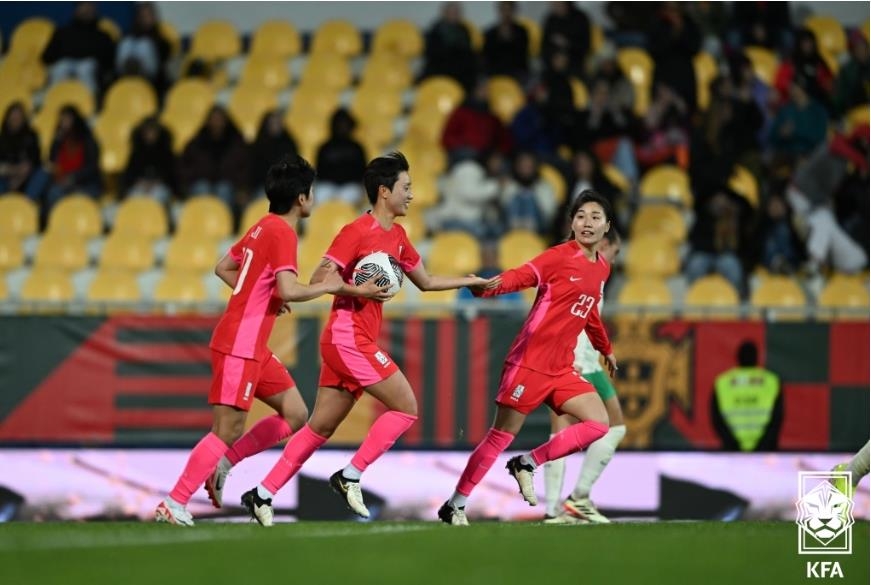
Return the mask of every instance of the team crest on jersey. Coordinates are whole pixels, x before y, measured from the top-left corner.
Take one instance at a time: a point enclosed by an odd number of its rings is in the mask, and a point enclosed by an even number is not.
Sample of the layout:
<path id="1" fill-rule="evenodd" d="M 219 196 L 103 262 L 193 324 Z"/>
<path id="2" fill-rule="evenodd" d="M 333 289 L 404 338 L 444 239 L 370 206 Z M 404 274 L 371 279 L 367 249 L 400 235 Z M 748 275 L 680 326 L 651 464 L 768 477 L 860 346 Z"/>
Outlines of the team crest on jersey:
<path id="1" fill-rule="evenodd" d="M 377 351 L 374 355 L 376 359 L 382 366 L 386 366 L 389 362 L 389 358 L 382 352 L 381 351 Z"/>
<path id="2" fill-rule="evenodd" d="M 517 402 L 525 391 L 525 386 L 521 384 L 516 386 L 511 395 L 511 399 Z"/>

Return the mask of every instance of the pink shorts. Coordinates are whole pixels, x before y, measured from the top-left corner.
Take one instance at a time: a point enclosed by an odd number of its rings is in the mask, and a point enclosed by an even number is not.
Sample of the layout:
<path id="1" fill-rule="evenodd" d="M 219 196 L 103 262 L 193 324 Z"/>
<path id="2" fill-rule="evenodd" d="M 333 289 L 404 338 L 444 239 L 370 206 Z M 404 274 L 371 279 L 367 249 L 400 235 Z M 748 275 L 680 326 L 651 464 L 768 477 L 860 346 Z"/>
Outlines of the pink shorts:
<path id="1" fill-rule="evenodd" d="M 505 364 L 497 396 L 495 402 L 523 413 L 528 414 L 544 403 L 556 412 L 560 412 L 560 406 L 569 399 L 582 394 L 596 391 L 594 386 L 574 370 L 557 376 L 545 374 L 525 367 L 512 364 Z"/>
<path id="2" fill-rule="evenodd" d="M 388 354 L 373 344 L 361 347 L 353 347 L 330 344 L 321 344 L 322 366 L 318 386 L 323 387 L 341 388 L 351 393 L 358 399 L 362 394 L 364 388 L 382 381 L 389 377 L 398 371 L 398 367 Z"/>
<path id="3" fill-rule="evenodd" d="M 274 354 L 270 354 L 263 360 L 241 358 L 212 350 L 211 354 L 213 374 L 208 403 L 232 406 L 248 411 L 254 398 L 265 398 L 297 386 L 286 368 Z"/>

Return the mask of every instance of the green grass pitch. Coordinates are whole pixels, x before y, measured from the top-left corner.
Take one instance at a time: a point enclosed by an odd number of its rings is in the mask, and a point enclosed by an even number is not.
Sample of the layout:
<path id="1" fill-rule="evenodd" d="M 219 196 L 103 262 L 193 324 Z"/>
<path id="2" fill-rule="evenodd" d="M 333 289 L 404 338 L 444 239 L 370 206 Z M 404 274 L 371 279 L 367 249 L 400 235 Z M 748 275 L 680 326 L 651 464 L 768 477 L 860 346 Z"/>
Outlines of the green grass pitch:
<path id="1" fill-rule="evenodd" d="M 617 523 L 604 526 L 550 526 L 528 523 L 480 523 L 465 529 L 433 523 L 310 523 L 284 523 L 267 530 L 254 524 L 200 524 L 194 528 L 138 523 L 0 524 L 0 585 L 162 585 L 168 583 L 222 585 L 369 583 L 473 585 L 668 584 L 732 585 L 806 583 L 806 561 L 839 561 L 844 577 L 837 582 L 869 584 L 869 523 L 858 522 L 853 529 L 853 555 L 798 556 L 796 525 L 785 522 Z"/>

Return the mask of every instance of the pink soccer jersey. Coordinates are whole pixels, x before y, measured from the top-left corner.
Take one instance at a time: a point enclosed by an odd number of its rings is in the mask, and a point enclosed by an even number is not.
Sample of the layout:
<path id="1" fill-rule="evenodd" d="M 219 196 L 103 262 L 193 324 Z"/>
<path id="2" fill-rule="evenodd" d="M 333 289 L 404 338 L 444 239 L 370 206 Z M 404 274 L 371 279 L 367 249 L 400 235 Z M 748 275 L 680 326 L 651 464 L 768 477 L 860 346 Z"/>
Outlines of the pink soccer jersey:
<path id="1" fill-rule="evenodd" d="M 269 214 L 261 219 L 230 249 L 229 254 L 240 266 L 238 281 L 224 313 L 214 331 L 209 347 L 219 352 L 247 359 L 259 359 L 268 353 L 267 342 L 283 302 L 278 294 L 276 273 L 287 270 L 297 273 L 297 235 L 291 226 L 277 215 Z"/>
<path id="2" fill-rule="evenodd" d="M 408 238 L 404 228 L 396 223 L 386 231 L 371 214 L 367 213 L 345 226 L 335 238 L 324 256 L 338 264 L 345 282 L 354 284 L 354 269 L 359 259 L 374 252 L 383 252 L 395 258 L 405 273 L 415 269 L 421 261 L 420 256 Z M 321 343 L 353 347 L 360 347 L 376 343 L 382 322 L 382 303 L 363 298 L 336 296 L 333 302 L 330 317 L 321 337 Z"/>
<path id="3" fill-rule="evenodd" d="M 509 350 L 506 363 L 517 365 L 550 375 L 559 375 L 573 370 L 574 348 L 581 330 L 586 332 L 594 348 L 606 355 L 612 352 L 610 343 L 598 311 L 598 304 L 610 272 L 610 266 L 600 254 L 595 262 L 588 260 L 576 242 L 571 241 L 550 248 L 523 266 L 502 273 L 502 284 L 496 289 L 485 291 L 481 296 L 487 297 L 537 286 L 538 290 L 534 304 L 520 332 Z"/>

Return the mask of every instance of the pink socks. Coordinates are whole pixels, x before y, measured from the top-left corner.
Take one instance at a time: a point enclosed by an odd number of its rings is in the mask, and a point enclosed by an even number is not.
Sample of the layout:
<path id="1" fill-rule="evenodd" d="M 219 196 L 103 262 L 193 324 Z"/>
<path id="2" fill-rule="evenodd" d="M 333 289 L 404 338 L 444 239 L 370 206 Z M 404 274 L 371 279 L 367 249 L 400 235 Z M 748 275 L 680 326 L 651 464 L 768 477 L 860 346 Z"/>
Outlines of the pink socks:
<path id="1" fill-rule="evenodd" d="M 193 449 L 185 467 L 175 486 L 169 496 L 175 501 L 183 505 L 187 505 L 192 495 L 206 480 L 213 472 L 220 460 L 228 450 L 228 446 L 214 433 L 208 433 Z"/>
<path id="2" fill-rule="evenodd" d="M 280 458 L 264 480 L 261 485 L 273 494 L 277 493 L 312 455 L 316 450 L 326 442 L 327 438 L 317 434 L 306 424 L 288 441 Z"/>
<path id="3" fill-rule="evenodd" d="M 366 438 L 357 451 L 351 461 L 351 465 L 362 473 L 367 467 L 389 449 L 401 435 L 407 431 L 416 421 L 418 417 L 396 411 L 388 411 L 380 416 L 372 426 Z"/>
<path id="4" fill-rule="evenodd" d="M 583 449 L 606 434 L 609 428 L 607 424 L 594 421 L 584 421 L 573 425 L 557 433 L 547 442 L 532 450 L 530 456 L 537 466 L 548 461 L 552 461 Z"/>
<path id="5" fill-rule="evenodd" d="M 514 437 L 511 433 L 491 428 L 473 452 L 458 482 L 456 491 L 467 497 L 492 466 L 497 458 L 513 441 Z"/>
<path id="6" fill-rule="evenodd" d="M 292 431 L 286 420 L 279 414 L 262 419 L 232 445 L 226 454 L 226 458 L 234 466 L 240 461 L 271 447 L 290 435 Z"/>

